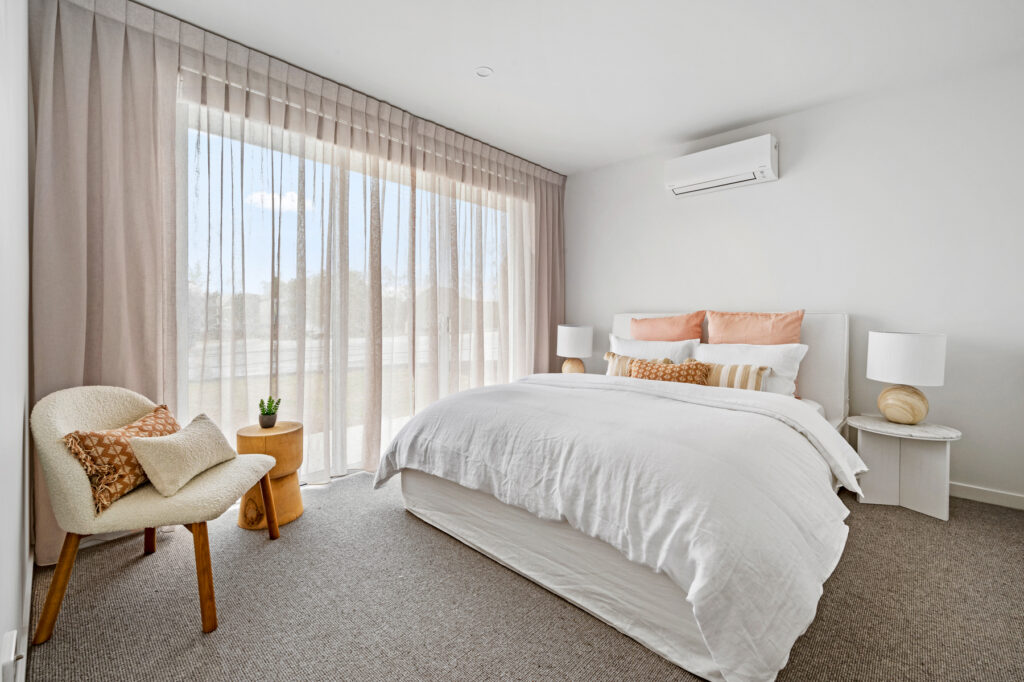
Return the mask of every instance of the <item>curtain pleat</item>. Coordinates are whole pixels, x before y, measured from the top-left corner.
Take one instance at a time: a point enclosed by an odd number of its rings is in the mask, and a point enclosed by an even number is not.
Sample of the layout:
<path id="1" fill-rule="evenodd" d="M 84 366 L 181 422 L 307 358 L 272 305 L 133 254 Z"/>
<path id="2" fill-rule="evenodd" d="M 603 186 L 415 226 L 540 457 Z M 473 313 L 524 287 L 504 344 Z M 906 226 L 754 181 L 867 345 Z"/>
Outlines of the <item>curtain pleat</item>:
<path id="1" fill-rule="evenodd" d="M 204 411 L 228 433 L 256 420 L 258 399 L 270 392 L 282 398 L 281 418 L 304 422 L 303 481 L 323 482 L 352 468 L 375 469 L 383 447 L 414 412 L 455 391 L 509 380 L 553 367 L 554 332 L 564 313 L 562 218 L 564 177 L 301 69 L 127 0 L 33 0 L 30 42 L 34 105 L 33 252 L 33 378 L 36 399 L 60 388 L 85 384 L 123 385 L 172 406 L 183 423 Z M 40 563 L 53 563 L 61 542 L 42 481 L 36 477 L 36 551 Z"/>
<path id="2" fill-rule="evenodd" d="M 427 278 L 423 284 L 425 301 L 425 314 L 421 317 L 427 350 L 423 359 L 424 371 L 420 373 L 424 380 L 422 398 L 415 403 L 418 408 L 435 401 L 439 398 L 440 338 L 439 315 L 438 236 L 439 222 L 438 218 L 440 197 L 436 191 L 436 183 L 433 191 L 429 192 L 425 200 L 428 213 L 427 258 L 426 268 Z"/>
<path id="3" fill-rule="evenodd" d="M 362 448 L 362 468 L 372 471 L 380 450 L 382 409 L 383 405 L 383 310 L 383 297 L 381 275 L 381 244 L 382 230 L 381 203 L 381 182 L 378 174 L 372 173 L 369 182 L 369 229 L 367 255 L 367 282 L 369 305 L 365 343 L 366 362 Z"/>
<path id="4" fill-rule="evenodd" d="M 447 218 L 445 229 L 448 246 L 448 273 L 449 283 L 448 287 L 447 324 L 444 332 L 449 340 L 448 353 L 448 383 L 445 394 L 457 392 L 460 387 L 461 361 L 461 338 L 462 334 L 461 317 L 461 294 L 459 260 L 459 236 L 455 180 L 445 183 L 446 194 Z"/>

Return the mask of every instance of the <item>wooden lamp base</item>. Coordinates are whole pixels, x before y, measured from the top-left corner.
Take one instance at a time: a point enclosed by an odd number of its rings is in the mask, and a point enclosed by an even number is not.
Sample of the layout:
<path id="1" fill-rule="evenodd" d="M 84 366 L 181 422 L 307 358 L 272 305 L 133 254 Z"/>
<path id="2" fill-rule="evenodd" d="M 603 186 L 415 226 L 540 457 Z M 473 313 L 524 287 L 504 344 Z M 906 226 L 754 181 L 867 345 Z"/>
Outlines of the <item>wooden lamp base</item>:
<path id="1" fill-rule="evenodd" d="M 585 367 L 583 361 L 577 358 L 566 358 L 563 363 L 561 371 L 564 373 L 585 373 Z"/>
<path id="2" fill-rule="evenodd" d="M 901 424 L 914 425 L 924 420 L 929 411 L 929 404 L 927 398 L 919 389 L 906 385 L 894 385 L 885 389 L 879 394 L 877 404 L 881 413 L 888 421 Z"/>

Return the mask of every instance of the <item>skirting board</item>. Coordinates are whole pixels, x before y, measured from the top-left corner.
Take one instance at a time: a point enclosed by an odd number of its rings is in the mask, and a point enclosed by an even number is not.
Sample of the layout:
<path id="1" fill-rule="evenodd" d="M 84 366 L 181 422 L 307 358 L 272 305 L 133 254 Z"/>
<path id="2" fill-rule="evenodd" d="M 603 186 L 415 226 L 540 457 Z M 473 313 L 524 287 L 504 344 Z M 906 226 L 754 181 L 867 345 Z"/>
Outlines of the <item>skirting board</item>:
<path id="1" fill-rule="evenodd" d="M 15 682 L 25 682 L 26 677 L 31 621 L 31 612 L 32 592 L 34 573 L 34 551 L 31 547 L 25 557 L 23 568 L 24 579 L 22 609 L 16 655 L 21 657 L 16 661 L 15 676 Z"/>
<path id="2" fill-rule="evenodd" d="M 950 482 L 949 492 L 951 496 L 1017 509 L 1024 510 L 1024 495 L 995 489 L 955 482 Z"/>

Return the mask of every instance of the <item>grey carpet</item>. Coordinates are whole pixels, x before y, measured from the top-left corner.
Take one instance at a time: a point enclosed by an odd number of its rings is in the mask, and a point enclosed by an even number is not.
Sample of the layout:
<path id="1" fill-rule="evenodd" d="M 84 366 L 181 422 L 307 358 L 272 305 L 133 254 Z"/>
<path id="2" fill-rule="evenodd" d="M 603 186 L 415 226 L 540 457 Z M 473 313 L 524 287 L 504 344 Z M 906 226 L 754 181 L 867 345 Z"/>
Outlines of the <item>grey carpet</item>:
<path id="1" fill-rule="evenodd" d="M 305 516 L 282 528 L 282 537 L 271 544 L 264 534 L 239 530 L 231 512 L 209 525 L 220 628 L 209 636 L 201 634 L 191 536 L 184 528 L 159 536 L 157 554 L 143 557 L 141 535 L 81 551 L 52 641 L 30 650 L 30 680 L 240 680 L 244 679 L 377 680 L 692 680 L 696 679 L 594 618 L 404 512 L 397 481 L 371 492 L 369 475 L 357 475 L 320 487 L 304 487 Z M 825 590 L 815 623 L 797 642 L 779 680 L 1024 680 L 1024 512 L 954 499 L 947 524 L 901 508 L 863 505 L 844 495 L 851 512 L 848 549 Z M 38 569 L 34 589 L 34 619 L 38 614 L 53 570 Z"/>

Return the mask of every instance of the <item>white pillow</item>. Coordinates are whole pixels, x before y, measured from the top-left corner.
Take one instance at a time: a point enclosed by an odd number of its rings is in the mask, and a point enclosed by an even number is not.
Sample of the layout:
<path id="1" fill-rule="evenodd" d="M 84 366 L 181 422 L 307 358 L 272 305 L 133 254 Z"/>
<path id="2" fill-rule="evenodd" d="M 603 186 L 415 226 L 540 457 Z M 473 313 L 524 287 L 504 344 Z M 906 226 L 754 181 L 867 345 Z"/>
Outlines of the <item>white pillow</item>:
<path id="1" fill-rule="evenodd" d="M 643 341 L 625 338 L 610 334 L 611 352 L 622 355 L 645 360 L 661 360 L 666 358 L 675 363 L 681 363 L 690 358 L 694 357 L 694 352 L 700 344 L 699 339 L 679 341 Z"/>
<path id="2" fill-rule="evenodd" d="M 756 345 L 744 344 L 700 344 L 695 351 L 695 358 L 699 361 L 721 364 L 745 364 L 771 367 L 772 372 L 765 380 L 763 387 L 764 391 L 791 396 L 795 396 L 795 382 L 800 364 L 809 347 L 803 344 Z"/>
<path id="3" fill-rule="evenodd" d="M 189 425 L 172 435 L 156 437 L 137 437 L 130 440 L 131 446 L 143 470 L 159 493 L 164 496 L 172 496 L 194 477 L 212 467 L 234 458 L 237 454 L 227 441 L 217 425 L 206 414 L 199 414 Z"/>

